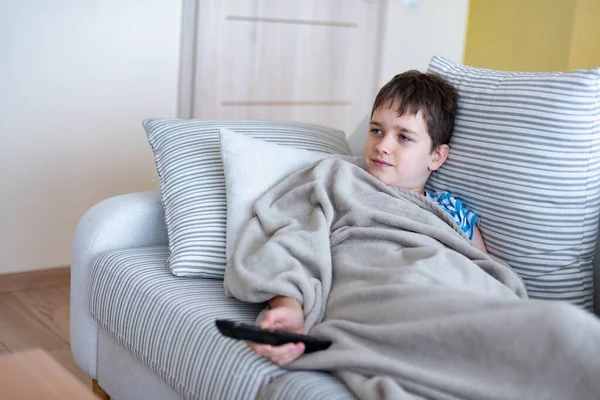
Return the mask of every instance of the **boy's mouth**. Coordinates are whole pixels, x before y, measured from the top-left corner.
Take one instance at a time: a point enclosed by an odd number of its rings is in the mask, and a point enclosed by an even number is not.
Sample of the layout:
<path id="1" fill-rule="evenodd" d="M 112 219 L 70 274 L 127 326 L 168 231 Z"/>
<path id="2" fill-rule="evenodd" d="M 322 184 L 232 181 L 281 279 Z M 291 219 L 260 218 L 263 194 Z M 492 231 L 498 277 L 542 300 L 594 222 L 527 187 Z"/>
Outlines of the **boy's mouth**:
<path id="1" fill-rule="evenodd" d="M 383 167 L 388 166 L 392 166 L 392 165 L 380 159 L 372 159 L 372 160 L 375 164 L 375 165 Z"/>

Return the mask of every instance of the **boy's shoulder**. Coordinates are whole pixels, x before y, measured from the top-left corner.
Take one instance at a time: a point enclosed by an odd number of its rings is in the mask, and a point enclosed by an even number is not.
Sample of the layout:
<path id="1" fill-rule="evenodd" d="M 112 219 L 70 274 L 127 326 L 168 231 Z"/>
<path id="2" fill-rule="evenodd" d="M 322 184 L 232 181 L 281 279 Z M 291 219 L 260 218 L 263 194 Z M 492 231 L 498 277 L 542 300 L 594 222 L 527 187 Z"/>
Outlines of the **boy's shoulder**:
<path id="1" fill-rule="evenodd" d="M 448 191 L 426 191 L 427 196 L 431 199 L 436 201 L 440 201 L 440 202 L 456 200 L 456 199 L 452 193 Z"/>
<path id="2" fill-rule="evenodd" d="M 469 239 L 473 238 L 475 224 L 479 223 L 480 217 L 471 210 L 458 198 L 448 191 L 436 191 L 434 192 L 426 192 L 427 197 L 428 197 L 436 203 L 449 214 L 450 214 L 459 227 L 463 230 Z"/>
<path id="3" fill-rule="evenodd" d="M 463 203 L 461 199 L 454 196 L 451 192 L 447 191 L 426 191 L 426 195 L 432 200 L 436 202 L 440 205 L 449 208 L 459 209 L 463 209 L 467 210 L 467 207 Z"/>

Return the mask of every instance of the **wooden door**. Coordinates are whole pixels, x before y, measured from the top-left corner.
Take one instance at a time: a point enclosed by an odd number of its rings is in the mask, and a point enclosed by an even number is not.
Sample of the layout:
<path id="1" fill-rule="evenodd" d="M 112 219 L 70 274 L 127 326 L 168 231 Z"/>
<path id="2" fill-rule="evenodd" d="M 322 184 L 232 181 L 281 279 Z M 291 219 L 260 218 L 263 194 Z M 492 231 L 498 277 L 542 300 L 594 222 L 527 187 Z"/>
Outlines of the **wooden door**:
<path id="1" fill-rule="evenodd" d="M 199 0 L 196 4 L 196 28 L 194 66 L 188 70 L 194 74 L 189 91 L 188 115 L 182 116 L 205 119 L 269 119 L 308 122 L 338 128 L 350 134 L 369 111 L 376 91 L 378 61 L 378 26 L 380 7 L 378 2 L 363 0 Z"/>

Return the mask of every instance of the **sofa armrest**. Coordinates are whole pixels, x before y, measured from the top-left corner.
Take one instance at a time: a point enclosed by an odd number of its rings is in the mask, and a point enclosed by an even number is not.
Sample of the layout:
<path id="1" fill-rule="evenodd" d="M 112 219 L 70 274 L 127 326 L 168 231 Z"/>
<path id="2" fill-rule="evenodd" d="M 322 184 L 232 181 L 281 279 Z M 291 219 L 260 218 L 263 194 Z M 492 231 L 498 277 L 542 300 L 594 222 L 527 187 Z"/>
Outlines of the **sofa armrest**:
<path id="1" fill-rule="evenodd" d="M 158 191 L 127 194 L 107 199 L 97 204 L 87 211 L 78 224 L 74 238 L 71 269 L 70 334 L 71 347 L 74 359 L 81 369 L 95 379 L 97 375 L 97 357 L 98 327 L 88 311 L 88 297 L 91 268 L 97 255 L 107 251 L 129 248 L 164 244 L 168 243 L 164 218 L 164 211 Z"/>

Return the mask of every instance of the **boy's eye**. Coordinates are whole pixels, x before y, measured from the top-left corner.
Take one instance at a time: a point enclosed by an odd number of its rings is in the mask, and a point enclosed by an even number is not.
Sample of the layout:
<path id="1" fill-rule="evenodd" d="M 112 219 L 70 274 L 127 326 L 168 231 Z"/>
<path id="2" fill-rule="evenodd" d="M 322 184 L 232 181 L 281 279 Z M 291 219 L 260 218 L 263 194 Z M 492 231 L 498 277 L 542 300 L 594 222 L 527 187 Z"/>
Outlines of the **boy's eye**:
<path id="1" fill-rule="evenodd" d="M 399 135 L 399 140 L 403 142 L 407 142 L 411 141 L 411 138 L 408 137 L 404 135 Z"/>
<path id="2" fill-rule="evenodd" d="M 376 128 L 372 128 L 370 131 L 372 134 L 377 136 L 382 134 L 382 131 L 380 129 Z"/>

